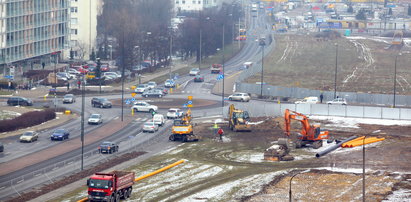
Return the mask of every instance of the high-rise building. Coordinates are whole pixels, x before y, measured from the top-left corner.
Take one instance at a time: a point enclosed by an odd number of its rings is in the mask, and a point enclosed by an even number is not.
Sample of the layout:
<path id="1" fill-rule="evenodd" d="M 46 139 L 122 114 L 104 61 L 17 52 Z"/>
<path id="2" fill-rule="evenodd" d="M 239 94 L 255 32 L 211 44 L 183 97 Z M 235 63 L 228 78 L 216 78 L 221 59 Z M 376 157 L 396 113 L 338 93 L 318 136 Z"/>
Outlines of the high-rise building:
<path id="1" fill-rule="evenodd" d="M 69 18 L 68 12 L 70 0 L 0 0 L 0 67 L 15 66 L 26 67 L 32 65 L 54 60 L 55 56 L 61 56 L 61 52 L 65 49 L 68 43 L 69 30 L 68 26 Z"/>
<path id="2" fill-rule="evenodd" d="M 185 12 L 200 11 L 204 9 L 205 8 L 217 7 L 218 5 L 222 3 L 223 0 L 174 0 L 174 9 L 176 13 Z"/>
<path id="3" fill-rule="evenodd" d="M 70 56 L 69 55 L 71 49 L 73 52 L 74 59 L 88 60 L 92 50 L 97 52 L 96 48 L 97 26 L 97 17 L 101 14 L 102 10 L 102 0 L 71 0 L 70 11 L 70 41 L 68 49 L 66 49 L 66 55 Z"/>

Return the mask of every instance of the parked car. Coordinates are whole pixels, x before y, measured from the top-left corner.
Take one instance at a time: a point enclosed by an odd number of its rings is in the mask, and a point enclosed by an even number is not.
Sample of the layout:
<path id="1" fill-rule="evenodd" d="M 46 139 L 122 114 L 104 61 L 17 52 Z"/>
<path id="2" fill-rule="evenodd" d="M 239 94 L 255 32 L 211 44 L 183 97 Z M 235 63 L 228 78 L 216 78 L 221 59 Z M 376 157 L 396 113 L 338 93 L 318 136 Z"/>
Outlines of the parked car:
<path id="1" fill-rule="evenodd" d="M 330 101 L 327 102 L 327 104 L 332 105 L 330 104 L 343 105 L 347 105 L 346 99 L 344 98 L 337 98 L 335 99 L 334 99 Z"/>
<path id="2" fill-rule="evenodd" d="M 19 139 L 20 139 L 20 142 L 30 142 L 37 141 L 38 139 L 38 133 L 34 131 L 28 131 L 26 132 L 25 132 L 21 135 Z"/>
<path id="3" fill-rule="evenodd" d="M 244 93 L 235 93 L 231 95 L 228 98 L 229 100 L 234 101 L 249 102 L 251 98 L 249 95 L 250 94 Z"/>
<path id="4" fill-rule="evenodd" d="M 146 84 L 140 84 L 136 87 L 135 92 L 138 93 L 142 93 L 146 90 L 148 89 L 148 85 Z"/>
<path id="5" fill-rule="evenodd" d="M 80 75 L 81 73 L 81 72 L 73 68 L 69 68 L 66 72 L 73 75 Z"/>
<path id="6" fill-rule="evenodd" d="M 144 123 L 143 128 L 143 132 L 153 132 L 153 133 L 157 131 L 159 129 L 158 125 L 151 121 L 149 122 Z"/>
<path id="7" fill-rule="evenodd" d="M 112 103 L 106 98 L 93 98 L 91 102 L 92 102 L 92 106 L 95 107 L 106 108 L 110 108 L 112 107 Z"/>
<path id="8" fill-rule="evenodd" d="M 69 132 L 67 130 L 63 129 L 58 129 L 54 131 L 50 137 L 52 141 L 55 140 L 59 140 L 63 141 L 65 139 L 69 139 Z"/>
<path id="9" fill-rule="evenodd" d="M 130 108 L 136 112 L 148 112 L 152 113 L 153 111 L 157 111 L 158 109 L 158 107 L 154 105 L 152 105 L 146 102 L 142 101 L 137 101 L 139 102 L 135 102 L 133 106 Z"/>
<path id="10" fill-rule="evenodd" d="M 160 98 L 164 96 L 163 92 L 161 90 L 155 89 L 149 89 L 151 90 L 147 90 L 142 93 L 142 96 L 147 98 L 148 97 L 158 97 Z"/>
<path id="11" fill-rule="evenodd" d="M 100 114 L 91 114 L 88 120 L 88 124 L 101 124 L 103 122 L 102 115 Z"/>
<path id="12" fill-rule="evenodd" d="M 196 75 L 194 79 L 194 82 L 204 82 L 204 76 L 200 75 Z"/>
<path id="13" fill-rule="evenodd" d="M 183 115 L 183 111 L 179 110 L 181 109 L 175 108 L 170 108 L 167 113 L 166 115 L 167 119 L 172 119 L 181 118 Z"/>
<path id="14" fill-rule="evenodd" d="M 199 74 L 200 73 L 200 69 L 198 68 L 192 68 L 189 73 L 190 76 L 195 76 Z"/>
<path id="15" fill-rule="evenodd" d="M 33 105 L 33 101 L 30 99 L 22 97 L 11 97 L 7 100 L 7 104 L 10 106 L 14 106 L 18 105 L 25 106 L 31 106 Z"/>
<path id="16" fill-rule="evenodd" d="M 105 63 L 103 63 L 102 65 L 101 63 L 100 69 L 102 72 L 106 72 L 110 71 L 109 64 Z"/>
<path id="17" fill-rule="evenodd" d="M 151 81 L 147 83 L 149 89 L 152 89 L 156 87 L 157 86 L 156 82 L 152 81 Z"/>
<path id="18" fill-rule="evenodd" d="M 299 100 L 294 103 L 296 104 L 314 104 L 319 103 L 318 97 L 306 97 L 302 100 Z"/>
<path id="19" fill-rule="evenodd" d="M 156 125 L 161 126 L 163 126 L 164 125 L 166 120 L 165 119 L 163 115 L 161 114 L 155 114 L 153 117 L 153 121 Z"/>
<path id="20" fill-rule="evenodd" d="M 0 142 L 0 152 L 4 152 L 4 146 L 2 142 Z"/>
<path id="21" fill-rule="evenodd" d="M 175 80 L 169 79 L 167 79 L 164 84 L 165 87 L 168 88 L 174 88 L 176 85 L 174 81 Z"/>
<path id="22" fill-rule="evenodd" d="M 121 78 L 121 74 L 119 74 L 115 72 L 103 72 L 103 76 L 106 77 L 111 77 L 115 79 L 120 78 Z"/>
<path id="23" fill-rule="evenodd" d="M 98 151 L 101 153 L 107 153 L 111 154 L 112 153 L 117 152 L 119 151 L 119 147 L 116 143 L 107 141 L 104 142 L 103 141 L 99 147 L 98 146 Z"/>
<path id="24" fill-rule="evenodd" d="M 163 87 L 158 87 L 157 85 L 157 87 L 153 89 L 158 90 L 159 90 L 163 92 L 164 95 L 168 94 L 168 90 L 167 89 Z"/>
<path id="25" fill-rule="evenodd" d="M 76 99 L 74 95 L 72 94 L 66 94 L 63 98 L 63 103 L 72 103 L 76 102 Z"/>

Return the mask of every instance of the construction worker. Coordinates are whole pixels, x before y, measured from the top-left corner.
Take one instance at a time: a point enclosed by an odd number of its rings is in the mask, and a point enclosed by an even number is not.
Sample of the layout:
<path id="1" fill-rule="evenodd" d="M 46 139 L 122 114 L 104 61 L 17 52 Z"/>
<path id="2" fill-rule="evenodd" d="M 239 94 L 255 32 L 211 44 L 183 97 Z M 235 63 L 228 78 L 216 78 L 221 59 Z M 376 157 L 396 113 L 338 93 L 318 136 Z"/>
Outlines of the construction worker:
<path id="1" fill-rule="evenodd" d="M 217 123 L 215 122 L 213 127 L 214 131 L 214 133 L 216 136 L 219 128 Z"/>
<path id="2" fill-rule="evenodd" d="M 219 134 L 220 138 L 221 142 L 222 141 L 222 137 L 224 133 L 223 129 L 221 128 L 220 127 L 217 133 Z"/>

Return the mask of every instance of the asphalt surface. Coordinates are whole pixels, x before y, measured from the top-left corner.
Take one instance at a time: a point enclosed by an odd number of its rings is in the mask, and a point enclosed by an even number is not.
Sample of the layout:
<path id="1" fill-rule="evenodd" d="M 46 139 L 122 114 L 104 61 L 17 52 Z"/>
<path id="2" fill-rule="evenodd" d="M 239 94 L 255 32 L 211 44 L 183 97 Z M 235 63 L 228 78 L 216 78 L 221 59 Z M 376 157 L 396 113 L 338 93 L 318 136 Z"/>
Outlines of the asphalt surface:
<path id="1" fill-rule="evenodd" d="M 130 117 L 130 110 L 127 106 L 123 112 L 126 117 L 132 119 L 131 123 L 126 126 L 117 132 L 101 140 L 85 145 L 84 149 L 84 153 L 89 153 L 94 157 L 84 161 L 84 166 L 86 167 L 111 158 L 115 158 L 115 155 L 94 155 L 101 141 L 114 141 L 120 144 L 120 153 L 132 150 L 143 151 L 147 146 L 169 147 L 180 143 L 174 142 L 168 142 L 168 136 L 171 125 L 171 120 L 157 132 L 149 134 L 141 132 L 142 124 L 151 117 L 148 113 L 136 113 L 134 117 Z M 71 160 L 76 164 L 81 153 L 81 149 L 76 149 L 60 155 L 24 168 L 16 168 L 13 172 L 0 176 L 0 195 L 4 198 L 15 196 L 16 192 L 20 192 L 31 188 L 52 180 L 44 177 L 44 175 L 37 175 L 36 171 L 43 170 L 51 165 L 56 165 L 48 171 L 56 178 L 78 171 L 79 166 L 66 166 L 71 164 Z M 248 38 L 241 52 L 225 63 L 225 77 L 233 75 L 241 71 L 244 62 L 261 59 L 260 53 L 261 49 L 258 44 L 258 38 L 263 34 L 269 33 L 263 14 L 256 17 L 254 17 L 251 29 L 248 33 Z M 24 144 L 19 142 L 17 137 L 13 137 L 7 138 L 7 151 L 0 154 L 0 170 L 3 164 L 49 148 L 62 146 L 67 141 L 51 141 L 49 137 L 54 129 L 41 131 L 38 142 Z M 205 76 L 205 81 L 200 83 L 194 83 L 192 76 L 185 75 L 180 77 L 176 82 L 182 85 L 182 94 L 171 94 L 166 96 L 166 98 L 187 98 L 188 95 L 192 95 L 196 99 L 205 99 L 219 101 L 221 102 L 221 96 L 211 95 L 211 89 L 217 81 L 217 74 L 212 74 L 208 71 L 202 71 L 201 74 Z M 121 115 L 121 108 L 114 107 L 101 109 L 92 107 L 90 103 L 91 97 L 85 98 L 85 136 L 90 133 L 103 126 L 111 121 L 120 119 Z M 196 109 L 193 113 L 193 117 L 201 117 L 221 115 L 227 110 L 227 106 L 223 107 Z M 70 139 L 80 139 L 80 132 L 81 118 L 77 119 L 56 128 L 64 128 L 70 131 Z M 104 121 L 102 125 L 88 125 L 87 120 L 88 116 L 94 113 L 102 114 Z M 81 111 L 81 98 L 77 96 L 77 102 L 72 104 L 64 104 L 65 107 L 77 112 Z M 241 103 L 241 105 L 252 105 L 257 107 L 261 101 L 252 101 L 249 103 Z M 104 96 L 109 99 L 119 99 L 121 95 Z M 165 114 L 167 110 L 159 110 L 159 113 Z M 58 164 L 64 162 L 62 166 Z M 131 97 L 126 95 L 126 98 Z"/>

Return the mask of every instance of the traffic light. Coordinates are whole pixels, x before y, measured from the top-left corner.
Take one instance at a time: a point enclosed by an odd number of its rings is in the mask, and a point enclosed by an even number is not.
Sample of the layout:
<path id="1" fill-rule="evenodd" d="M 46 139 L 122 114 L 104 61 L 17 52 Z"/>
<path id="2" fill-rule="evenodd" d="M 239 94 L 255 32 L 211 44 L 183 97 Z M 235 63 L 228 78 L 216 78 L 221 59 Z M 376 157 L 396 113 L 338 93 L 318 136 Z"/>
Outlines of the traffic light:
<path id="1" fill-rule="evenodd" d="M 100 79 L 101 77 L 101 68 L 100 70 L 101 66 L 100 58 L 97 58 L 97 64 L 96 73 L 96 77 Z"/>

